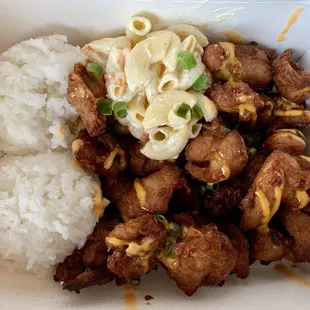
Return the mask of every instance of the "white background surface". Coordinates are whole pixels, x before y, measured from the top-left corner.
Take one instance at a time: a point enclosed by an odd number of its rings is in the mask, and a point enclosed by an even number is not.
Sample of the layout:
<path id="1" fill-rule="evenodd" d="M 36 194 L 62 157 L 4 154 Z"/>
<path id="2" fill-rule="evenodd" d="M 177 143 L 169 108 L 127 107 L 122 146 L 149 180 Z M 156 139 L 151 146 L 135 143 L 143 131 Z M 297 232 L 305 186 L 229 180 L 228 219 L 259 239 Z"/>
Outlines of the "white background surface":
<path id="1" fill-rule="evenodd" d="M 138 12 L 152 12 L 159 25 L 179 22 L 204 23 L 201 27 L 211 39 L 214 34 L 227 29 L 236 31 L 244 36 L 248 41 L 255 40 L 280 52 L 288 47 L 294 47 L 296 60 L 310 47 L 310 6 L 304 1 L 257 1 L 241 1 L 237 3 L 227 1 L 149 0 L 40 0 L 0 0 L 0 52 L 21 40 L 40 35 L 59 33 L 67 35 L 71 43 L 82 44 L 92 39 L 102 37 L 108 34 L 121 34 L 128 17 Z M 274 310 L 278 309 L 285 310 L 309 309 L 310 288 L 297 285 L 269 268 L 256 265 L 248 279 L 240 281 L 232 275 L 223 288 L 202 288 L 191 298 L 186 297 L 163 272 L 154 272 L 143 279 L 138 291 L 138 309 L 171 310 L 199 309 L 233 310 Z M 15 309 L 59 309 L 90 310 L 105 309 L 116 310 L 120 309 L 133 310 L 125 307 L 123 302 L 124 288 L 116 287 L 112 284 L 104 287 L 86 289 L 79 295 L 63 291 L 52 279 L 41 280 L 28 275 L 0 273 L 0 310 Z M 305 7 L 297 23 L 293 26 L 284 42 L 278 44 L 275 40 L 276 36 L 286 23 L 290 13 L 297 7 Z M 301 274 L 310 280 L 310 267 L 304 265 L 293 271 Z M 302 63 L 310 69 L 310 51 L 302 58 Z M 151 306 L 147 305 L 144 299 L 145 294 L 151 294 L 155 299 L 151 301 Z"/>

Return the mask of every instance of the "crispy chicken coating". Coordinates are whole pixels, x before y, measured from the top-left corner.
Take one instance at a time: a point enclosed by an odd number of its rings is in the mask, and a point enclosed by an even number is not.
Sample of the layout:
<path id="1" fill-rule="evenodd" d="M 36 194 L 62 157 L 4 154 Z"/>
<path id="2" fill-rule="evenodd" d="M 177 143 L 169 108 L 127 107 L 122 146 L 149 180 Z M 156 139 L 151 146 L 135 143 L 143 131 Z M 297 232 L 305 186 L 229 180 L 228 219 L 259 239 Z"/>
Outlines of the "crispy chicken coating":
<path id="1" fill-rule="evenodd" d="M 302 68 L 292 60 L 292 49 L 288 49 L 273 62 L 273 66 L 275 70 L 274 78 L 274 82 L 277 89 L 281 95 L 285 98 L 289 100 L 297 103 L 301 103 L 305 101 L 310 95 L 310 72 L 305 72 L 303 68 Z"/>
<path id="2" fill-rule="evenodd" d="M 249 85 L 243 82 L 226 82 L 225 84 L 215 83 L 207 92 L 208 97 L 215 103 L 218 110 L 224 112 L 226 112 L 230 114 L 239 115 L 239 122 L 247 122 L 251 121 L 253 125 L 256 122 L 257 118 L 258 111 L 264 107 L 264 102 L 257 93 L 252 90 Z"/>
<path id="3" fill-rule="evenodd" d="M 296 263 L 306 262 L 310 262 L 310 227 L 309 223 L 310 219 L 310 215 L 298 210 L 294 210 L 287 208 L 282 210 L 280 215 L 281 221 L 286 231 L 292 239 L 290 246 L 289 251 L 285 258 L 290 260 Z"/>
<path id="4" fill-rule="evenodd" d="M 237 131 L 230 131 L 230 132 L 217 136 L 213 135 L 203 136 L 199 136 L 190 142 L 186 149 L 186 155 L 188 162 L 186 165 L 186 170 L 195 178 L 203 182 L 210 183 L 218 183 L 226 180 L 241 173 L 246 165 L 248 158 L 246 146 L 243 139 Z"/>
<path id="5" fill-rule="evenodd" d="M 144 155 L 140 152 L 144 145 L 140 142 L 139 142 L 129 150 L 129 166 L 130 170 L 134 176 L 139 177 L 144 177 L 149 175 L 157 171 L 158 171 L 170 161 L 162 161 L 154 160 L 150 159 Z"/>
<path id="6" fill-rule="evenodd" d="M 103 193 L 103 196 L 111 202 L 109 203 L 116 203 L 121 196 L 131 188 L 132 184 L 132 182 L 126 173 L 120 173 L 114 176 L 110 176 L 106 177 L 103 183 L 102 189 Z"/>
<path id="7" fill-rule="evenodd" d="M 73 154 L 76 161 L 85 169 L 96 174 L 106 176 L 114 176 L 125 169 L 127 165 L 124 152 L 119 146 L 114 138 L 110 134 L 106 132 L 97 137 L 91 137 L 85 129 L 82 129 L 78 135 L 77 139 L 73 142 L 72 147 Z"/>
<path id="8" fill-rule="evenodd" d="M 255 232 L 251 233 L 249 238 L 250 244 L 251 256 L 253 260 L 259 260 L 262 264 L 267 265 L 271 262 L 281 260 L 284 256 L 286 252 L 287 248 L 287 242 L 282 234 L 278 231 L 274 229 L 270 229 L 270 230 L 267 234 L 265 233 Z"/>
<path id="9" fill-rule="evenodd" d="M 310 175 L 310 171 L 303 171 L 296 160 L 288 154 L 278 151 L 274 151 L 266 160 L 247 195 L 242 202 L 243 214 L 240 225 L 243 230 L 254 230 L 258 229 L 262 232 L 268 232 L 268 223 L 279 208 L 281 203 L 290 208 L 296 210 L 301 209 L 309 205 Z"/>
<path id="10" fill-rule="evenodd" d="M 262 147 L 262 149 L 268 153 L 270 153 L 275 150 L 277 150 L 293 155 L 299 155 L 303 153 L 306 147 L 306 140 L 302 132 L 297 129 L 279 129 L 273 131 L 265 141 Z"/>
<path id="11" fill-rule="evenodd" d="M 248 277 L 250 272 L 249 248 L 249 244 L 247 239 L 240 229 L 236 226 L 227 222 L 221 222 L 216 224 L 220 231 L 224 233 L 230 240 L 233 246 L 238 252 L 237 261 L 232 273 L 235 273 L 238 278 L 244 279 Z"/>
<path id="12" fill-rule="evenodd" d="M 161 261 L 169 276 L 176 281 L 177 285 L 183 292 L 189 296 L 193 295 L 201 285 L 218 285 L 225 280 L 236 265 L 237 257 L 237 251 L 226 236 L 217 229 L 215 225 L 211 224 L 202 228 L 189 227 L 186 237 L 175 244 L 173 248 L 173 253 L 171 257 L 163 257 Z"/>
<path id="13" fill-rule="evenodd" d="M 257 152 L 254 156 L 254 157 L 250 159 L 243 173 L 245 179 L 248 186 L 251 186 L 255 180 L 265 161 L 267 157 L 267 156 L 265 153 L 261 152 Z"/>
<path id="14" fill-rule="evenodd" d="M 174 192 L 182 188 L 185 183 L 185 178 L 183 177 L 183 173 L 181 169 L 174 165 L 166 165 L 160 170 L 144 178 L 135 180 L 133 186 L 125 193 L 121 196 L 117 203 L 119 210 L 124 221 L 126 221 L 140 216 L 146 213 L 161 214 L 165 214 L 167 211 L 169 202 Z"/>
<path id="15" fill-rule="evenodd" d="M 302 128 L 310 126 L 310 110 L 305 109 L 305 104 L 299 104 L 289 101 L 282 97 L 279 97 L 275 102 L 275 106 L 273 110 L 273 114 L 270 126 L 278 128 Z"/>
<path id="16" fill-rule="evenodd" d="M 122 224 L 118 224 L 109 234 L 106 239 L 107 249 L 113 253 L 108 258 L 107 267 L 114 273 L 120 277 L 128 280 L 132 278 L 136 278 L 148 273 L 152 270 L 156 268 L 158 260 L 157 255 L 161 248 L 165 247 L 167 231 L 164 225 L 157 220 L 155 215 L 146 214 Z"/>
<path id="17" fill-rule="evenodd" d="M 208 45 L 203 56 L 203 61 L 206 66 L 213 74 L 218 79 L 226 81 L 241 81 L 249 84 L 253 88 L 263 88 L 267 87 L 271 84 L 273 76 L 273 69 L 271 63 L 271 57 L 270 53 L 259 49 L 256 43 L 253 43 L 249 45 L 234 45 L 233 43 L 223 42 L 213 43 Z"/>
<path id="18" fill-rule="evenodd" d="M 99 78 L 90 76 L 87 72 L 85 67 L 77 62 L 74 67 L 74 72 L 69 74 L 68 79 L 68 89 L 67 94 L 68 100 L 76 109 L 84 123 L 85 126 L 90 136 L 93 137 L 97 136 L 103 133 L 105 129 L 105 117 L 98 114 L 97 107 L 97 98 L 104 98 L 106 94 L 105 85 L 103 77 Z"/>
<path id="19" fill-rule="evenodd" d="M 210 215 L 212 217 L 227 216 L 230 211 L 241 206 L 241 202 L 246 192 L 246 188 L 245 188 L 240 180 L 236 178 L 232 178 L 226 182 L 222 183 L 218 189 L 214 192 L 210 191 L 206 194 L 204 202 L 204 206 L 207 211 Z"/>
<path id="20" fill-rule="evenodd" d="M 306 170 L 310 170 L 310 157 L 302 155 L 298 155 L 300 156 L 295 156 L 294 159 L 296 160 L 303 171 Z"/>
<path id="21" fill-rule="evenodd" d="M 55 281 L 61 281 L 62 288 L 71 291 L 76 291 L 77 293 L 82 289 L 90 286 L 103 285 L 113 281 L 115 275 L 107 269 L 107 260 L 108 256 L 107 249 L 105 242 L 105 239 L 109 232 L 110 231 L 106 227 L 97 225 L 93 234 L 89 235 L 85 244 L 80 250 L 77 249 L 61 263 L 57 264 L 56 272 L 54 277 Z"/>

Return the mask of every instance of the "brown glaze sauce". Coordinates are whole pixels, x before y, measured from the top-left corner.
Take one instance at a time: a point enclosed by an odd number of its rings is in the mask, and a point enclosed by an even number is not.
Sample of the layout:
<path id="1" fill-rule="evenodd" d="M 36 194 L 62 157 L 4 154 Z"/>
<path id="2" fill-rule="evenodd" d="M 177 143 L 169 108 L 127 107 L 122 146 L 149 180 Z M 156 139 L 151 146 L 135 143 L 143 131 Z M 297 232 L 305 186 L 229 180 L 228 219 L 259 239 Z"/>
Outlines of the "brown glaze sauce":
<path id="1" fill-rule="evenodd" d="M 289 279 L 295 283 L 299 285 L 305 286 L 310 288 L 310 281 L 309 281 L 302 277 L 289 270 L 290 269 L 286 266 L 280 263 L 280 264 L 275 265 L 273 269 L 281 274 L 286 278 Z"/>
<path id="2" fill-rule="evenodd" d="M 128 284 L 128 285 L 125 286 L 124 298 L 125 310 L 138 310 L 137 303 L 136 290 L 133 286 Z"/>

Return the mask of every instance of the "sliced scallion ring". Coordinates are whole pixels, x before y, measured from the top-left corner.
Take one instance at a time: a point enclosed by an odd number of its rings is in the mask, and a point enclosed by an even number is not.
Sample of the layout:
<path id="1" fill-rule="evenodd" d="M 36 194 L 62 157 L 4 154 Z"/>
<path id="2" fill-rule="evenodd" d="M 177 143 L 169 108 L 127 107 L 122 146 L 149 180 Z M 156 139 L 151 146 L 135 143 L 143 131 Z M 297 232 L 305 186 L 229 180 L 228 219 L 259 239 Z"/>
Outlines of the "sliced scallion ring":
<path id="1" fill-rule="evenodd" d="M 128 107 L 127 103 L 122 101 L 117 101 L 119 102 L 115 102 L 113 107 L 114 115 L 119 118 L 125 118 L 127 116 L 128 112 Z"/>
<path id="2" fill-rule="evenodd" d="M 206 190 L 209 191 L 215 192 L 219 189 L 219 185 L 217 184 L 207 183 L 206 186 Z"/>
<path id="3" fill-rule="evenodd" d="M 190 110 L 191 108 L 188 104 L 184 103 L 182 103 L 179 107 L 176 112 L 176 115 L 180 117 L 185 119 L 187 114 Z"/>
<path id="4" fill-rule="evenodd" d="M 174 242 L 167 242 L 166 247 L 164 251 L 164 256 L 166 257 L 170 257 L 173 253 L 173 248 L 175 244 Z"/>
<path id="5" fill-rule="evenodd" d="M 113 104 L 113 100 L 109 99 L 104 99 L 100 98 L 102 99 L 98 99 L 97 104 L 98 102 L 98 113 L 104 115 L 112 115 L 112 113 L 113 107 L 112 109 Z"/>
<path id="6" fill-rule="evenodd" d="M 204 115 L 203 111 L 202 110 L 198 104 L 196 104 L 191 110 L 191 118 L 196 120 L 200 120 Z"/>
<path id="7" fill-rule="evenodd" d="M 209 86 L 211 86 L 211 78 L 208 76 L 203 74 L 201 75 L 200 75 L 198 79 L 195 81 L 191 87 L 194 91 L 199 92 L 206 89 Z"/>
<path id="8" fill-rule="evenodd" d="M 183 69 L 188 70 L 192 69 L 192 68 L 196 67 L 197 63 L 196 59 L 195 58 L 193 53 L 191 52 L 186 51 L 182 51 L 178 53 L 177 57 L 177 61 L 179 62 Z"/>
<path id="9" fill-rule="evenodd" d="M 156 219 L 160 222 L 162 223 L 166 221 L 165 217 L 162 215 L 156 215 Z"/>

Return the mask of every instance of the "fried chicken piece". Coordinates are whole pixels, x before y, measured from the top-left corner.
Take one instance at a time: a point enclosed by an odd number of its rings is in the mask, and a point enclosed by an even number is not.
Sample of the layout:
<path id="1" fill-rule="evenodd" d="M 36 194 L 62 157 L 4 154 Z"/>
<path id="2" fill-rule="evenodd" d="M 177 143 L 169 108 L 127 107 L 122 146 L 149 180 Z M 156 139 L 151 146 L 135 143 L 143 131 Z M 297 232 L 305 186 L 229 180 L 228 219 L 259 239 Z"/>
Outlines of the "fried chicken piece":
<path id="1" fill-rule="evenodd" d="M 306 147 L 306 140 L 302 132 L 297 129 L 279 129 L 273 131 L 265 141 L 261 149 L 269 153 L 275 150 L 277 150 L 293 155 L 299 155 L 303 153 Z"/>
<path id="2" fill-rule="evenodd" d="M 99 115 L 97 109 L 97 98 L 105 98 L 106 92 L 103 77 L 99 78 L 88 75 L 85 67 L 77 62 L 74 67 L 74 72 L 69 74 L 68 79 L 68 85 L 67 96 L 68 100 L 76 109 L 78 113 L 83 121 L 86 128 L 90 136 L 93 137 L 97 136 L 103 133 L 105 129 L 105 123 L 106 119 L 103 115 Z"/>
<path id="3" fill-rule="evenodd" d="M 310 200 L 309 196 L 310 186 L 310 170 L 303 171 L 296 160 L 288 154 L 278 151 L 274 151 L 266 160 L 247 195 L 242 202 L 243 215 L 241 221 L 240 227 L 244 230 L 254 230 L 258 229 L 262 232 L 268 232 L 268 223 L 277 211 L 281 203 L 291 209 L 301 209 L 309 205 Z"/>
<path id="4" fill-rule="evenodd" d="M 231 131 L 220 136 L 211 135 L 205 136 L 199 136 L 190 142 L 186 149 L 186 155 L 188 162 L 186 165 L 186 170 L 195 178 L 203 182 L 210 183 L 218 183 L 226 180 L 241 173 L 246 165 L 248 158 L 246 146 L 243 139 L 237 131 Z"/>
<path id="5" fill-rule="evenodd" d="M 185 179 L 183 176 L 183 171 L 174 165 L 166 165 L 161 170 L 141 179 L 136 179 L 132 188 L 121 196 L 117 203 L 118 208 L 124 221 L 126 221 L 140 216 L 146 213 L 161 214 L 165 214 L 167 211 L 169 202 L 174 192 L 182 188 L 185 183 Z"/>
<path id="6" fill-rule="evenodd" d="M 236 178 L 232 178 L 226 182 L 221 184 L 219 188 L 214 192 L 207 192 L 204 202 L 204 207 L 212 217 L 227 216 L 230 211 L 241 206 L 241 202 L 246 192 L 240 180 Z"/>
<path id="7" fill-rule="evenodd" d="M 237 261 L 232 273 L 235 273 L 238 278 L 244 279 L 248 277 L 250 272 L 249 248 L 249 243 L 245 236 L 240 229 L 236 226 L 232 224 L 225 222 L 216 223 L 220 231 L 224 233 L 230 240 L 233 246 L 238 252 Z"/>
<path id="8" fill-rule="evenodd" d="M 140 152 L 144 145 L 140 142 L 138 142 L 134 147 L 130 149 L 129 154 L 129 166 L 130 170 L 134 176 L 139 177 L 145 177 L 153 173 L 158 171 L 164 166 L 170 162 L 168 161 L 162 161 L 154 160 L 150 159 L 144 155 Z"/>
<path id="9" fill-rule="evenodd" d="M 167 232 L 165 226 L 157 220 L 155 215 L 146 214 L 137 218 L 116 226 L 112 232 L 110 232 L 106 239 L 107 249 L 113 253 L 108 258 L 107 267 L 114 273 L 120 277 L 128 280 L 132 278 L 136 278 L 148 273 L 152 270 L 156 268 L 158 260 L 157 253 L 160 249 L 165 247 Z"/>
<path id="10" fill-rule="evenodd" d="M 305 101 L 310 95 L 310 72 L 305 72 L 303 68 L 302 68 L 292 60 L 292 49 L 288 49 L 273 62 L 273 66 L 275 70 L 274 78 L 274 82 L 277 89 L 281 95 L 285 98 L 289 100 L 297 103 L 301 103 Z"/>
<path id="11" fill-rule="evenodd" d="M 255 232 L 251 233 L 249 238 L 250 242 L 250 246 L 251 256 L 253 260 L 259 260 L 262 264 L 267 265 L 271 262 L 281 260 L 284 256 L 286 252 L 287 248 L 287 243 L 283 235 L 278 231 L 274 229 L 270 229 L 270 230 L 267 234 L 265 233 Z"/>
<path id="12" fill-rule="evenodd" d="M 109 203 L 116 203 L 120 197 L 130 189 L 132 185 L 132 183 L 130 179 L 126 173 L 121 173 L 114 176 L 110 176 L 105 178 L 102 189 L 103 191 L 103 196 L 111 202 Z"/>
<path id="13" fill-rule="evenodd" d="M 237 255 L 237 251 L 226 236 L 217 229 L 215 225 L 211 224 L 202 228 L 189 227 L 188 232 L 185 238 L 174 245 L 173 249 L 173 253 L 171 257 L 163 257 L 161 261 L 170 278 L 176 281 L 177 286 L 188 296 L 193 295 L 201 285 L 218 285 L 225 280 L 236 265 Z"/>
<path id="14" fill-rule="evenodd" d="M 71 291 L 76 291 L 77 293 L 82 289 L 91 286 L 108 284 L 116 277 L 113 273 L 107 269 L 107 260 L 108 256 L 107 249 L 105 242 L 105 239 L 109 232 L 108 228 L 104 226 L 99 226 L 99 223 L 95 228 L 93 234 L 89 235 L 85 244 L 81 249 L 75 249 L 72 254 L 67 257 L 63 262 L 58 264 L 54 278 L 55 281 L 61 281 L 62 288 Z"/>
<path id="15" fill-rule="evenodd" d="M 56 271 L 54 276 L 54 280 L 58 282 L 59 281 L 63 281 L 64 283 L 75 278 L 84 271 L 84 268 L 82 256 L 82 251 L 77 249 L 75 249 L 72 254 L 68 256 L 65 260 L 57 265 Z"/>
<path id="16" fill-rule="evenodd" d="M 91 137 L 85 129 L 82 129 L 78 135 L 77 139 L 73 142 L 72 147 L 73 154 L 76 161 L 85 169 L 89 171 L 99 175 L 110 176 L 114 176 L 125 169 L 127 165 L 124 152 L 119 146 L 114 138 L 110 134 L 106 132 L 97 137 Z"/>
<path id="17" fill-rule="evenodd" d="M 292 243 L 289 245 L 290 247 L 289 251 L 285 258 L 292 261 L 296 263 L 306 262 L 310 262 L 310 224 L 309 226 L 310 217 L 309 215 L 301 211 L 292 210 L 288 208 L 282 210 L 280 216 L 281 222 L 292 239 Z"/>
<path id="18" fill-rule="evenodd" d="M 226 82 L 225 84 L 221 84 L 217 83 L 213 84 L 211 88 L 207 92 L 207 96 L 215 103 L 218 110 L 224 112 L 231 114 L 239 115 L 239 122 L 247 122 L 251 121 L 253 125 L 256 122 L 257 118 L 258 111 L 264 107 L 264 102 L 257 93 L 252 90 L 249 85 L 243 82 Z"/>
<path id="19" fill-rule="evenodd" d="M 299 104 L 289 101 L 282 97 L 279 97 L 275 102 L 275 106 L 273 112 L 272 121 L 270 126 L 277 128 L 301 128 L 310 126 L 310 110 L 305 109 L 305 104 Z"/>
<path id="20" fill-rule="evenodd" d="M 177 223 L 178 224 L 182 226 L 188 227 L 196 225 L 195 224 L 195 222 L 192 216 L 187 213 L 183 212 L 179 213 L 174 213 L 169 217 L 168 218 L 169 222 Z"/>
<path id="21" fill-rule="evenodd" d="M 247 185 L 251 186 L 255 180 L 265 161 L 267 157 L 267 155 L 266 154 L 261 152 L 257 152 L 252 159 L 250 159 L 245 169 L 243 174 L 246 181 Z"/>
<path id="22" fill-rule="evenodd" d="M 267 87 L 271 84 L 273 76 L 273 69 L 271 65 L 271 54 L 265 51 L 258 49 L 258 45 L 254 42 L 249 45 L 234 45 L 233 43 L 223 42 L 208 44 L 203 57 L 203 61 L 206 66 L 213 74 L 218 79 L 226 81 L 241 81 L 249 84 L 253 88 L 263 88 Z"/>
<path id="23" fill-rule="evenodd" d="M 301 155 L 297 156 L 294 156 L 294 158 L 298 163 L 301 169 L 301 170 L 305 171 L 303 170 L 310 170 L 310 157 L 304 156 L 305 155 Z"/>
<path id="24" fill-rule="evenodd" d="M 277 164 L 278 160 L 282 153 L 278 151 L 275 151 L 268 157 L 258 174 L 252 186 L 249 190 L 247 195 L 242 201 L 242 206 L 243 214 L 241 220 L 240 226 L 242 230 L 256 230 L 258 229 L 263 232 L 268 231 L 268 223 L 279 208 L 284 187 L 285 178 L 283 169 Z"/>

